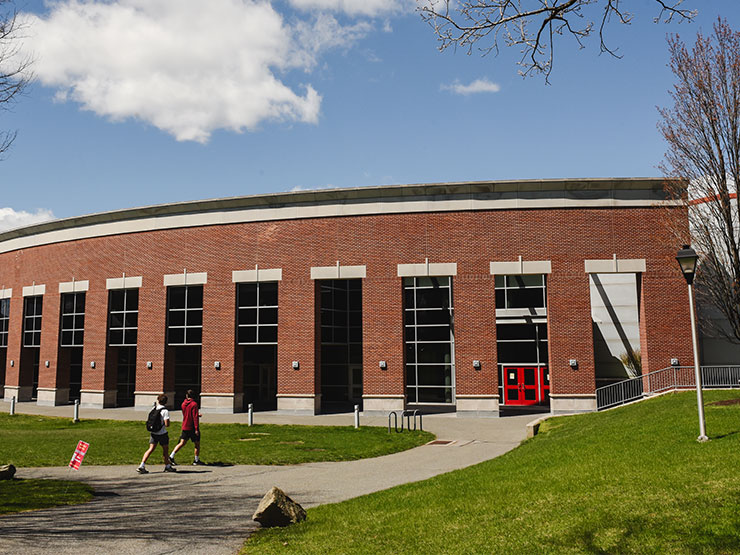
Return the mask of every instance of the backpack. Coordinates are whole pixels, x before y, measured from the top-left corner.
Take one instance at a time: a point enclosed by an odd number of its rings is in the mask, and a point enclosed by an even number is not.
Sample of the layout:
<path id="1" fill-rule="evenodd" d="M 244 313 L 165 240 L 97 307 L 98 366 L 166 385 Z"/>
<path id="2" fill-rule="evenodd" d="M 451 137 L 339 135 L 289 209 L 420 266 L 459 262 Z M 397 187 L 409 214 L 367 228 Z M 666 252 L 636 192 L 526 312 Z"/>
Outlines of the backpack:
<path id="1" fill-rule="evenodd" d="M 154 407 L 150 412 L 147 419 L 146 424 L 146 429 L 150 432 L 158 432 L 162 428 L 163 424 L 161 414 L 161 409 Z"/>

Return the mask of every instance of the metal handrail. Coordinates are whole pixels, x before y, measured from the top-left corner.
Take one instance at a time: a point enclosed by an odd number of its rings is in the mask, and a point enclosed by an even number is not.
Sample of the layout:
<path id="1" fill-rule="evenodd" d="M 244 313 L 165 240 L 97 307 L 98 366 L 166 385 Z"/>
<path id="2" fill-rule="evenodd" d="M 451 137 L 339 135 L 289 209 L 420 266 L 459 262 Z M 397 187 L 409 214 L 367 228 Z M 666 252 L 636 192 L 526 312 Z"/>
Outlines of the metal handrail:
<path id="1" fill-rule="evenodd" d="M 624 404 L 651 395 L 671 390 L 686 389 L 695 389 L 696 385 L 693 366 L 672 366 L 602 387 L 596 388 L 597 410 L 601 410 Z M 710 388 L 727 388 L 740 387 L 740 365 L 715 365 L 701 367 L 703 389 Z"/>

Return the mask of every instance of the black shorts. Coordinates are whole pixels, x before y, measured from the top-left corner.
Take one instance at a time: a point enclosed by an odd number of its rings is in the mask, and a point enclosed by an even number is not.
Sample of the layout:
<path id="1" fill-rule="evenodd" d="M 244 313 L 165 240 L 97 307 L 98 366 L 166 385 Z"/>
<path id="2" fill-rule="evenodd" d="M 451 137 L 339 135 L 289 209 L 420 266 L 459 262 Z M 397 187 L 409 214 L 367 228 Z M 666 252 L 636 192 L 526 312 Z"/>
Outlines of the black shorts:
<path id="1" fill-rule="evenodd" d="M 155 444 L 153 445 L 160 444 L 166 447 L 169 443 L 169 438 L 168 433 L 161 434 L 157 434 L 151 433 L 150 436 L 150 444 Z"/>
<path id="2" fill-rule="evenodd" d="M 196 432 L 195 430 L 182 430 L 180 438 L 182 440 L 190 440 L 199 443 L 200 441 L 200 432 Z"/>

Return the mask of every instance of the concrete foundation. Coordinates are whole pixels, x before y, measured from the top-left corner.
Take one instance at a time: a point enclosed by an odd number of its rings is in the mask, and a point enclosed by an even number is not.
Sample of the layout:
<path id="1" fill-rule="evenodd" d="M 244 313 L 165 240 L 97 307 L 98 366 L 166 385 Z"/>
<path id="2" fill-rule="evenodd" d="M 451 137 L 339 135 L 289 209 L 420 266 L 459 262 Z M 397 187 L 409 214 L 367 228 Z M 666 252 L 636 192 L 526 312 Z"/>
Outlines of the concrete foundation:
<path id="1" fill-rule="evenodd" d="M 551 412 L 553 415 L 564 414 L 573 414 L 589 412 L 595 412 L 597 408 L 596 398 L 595 394 L 550 394 L 550 400 Z"/>
<path id="2" fill-rule="evenodd" d="M 499 395 L 456 395 L 457 417 L 499 417 Z"/>
<path id="3" fill-rule="evenodd" d="M 69 388 L 47 388 L 39 387 L 37 390 L 37 404 L 43 406 L 54 406 L 68 404 L 69 400 Z"/>
<path id="4" fill-rule="evenodd" d="M 277 394 L 277 408 L 278 412 L 301 415 L 315 415 L 320 413 L 321 405 L 321 394 L 308 395 L 296 394 Z"/>

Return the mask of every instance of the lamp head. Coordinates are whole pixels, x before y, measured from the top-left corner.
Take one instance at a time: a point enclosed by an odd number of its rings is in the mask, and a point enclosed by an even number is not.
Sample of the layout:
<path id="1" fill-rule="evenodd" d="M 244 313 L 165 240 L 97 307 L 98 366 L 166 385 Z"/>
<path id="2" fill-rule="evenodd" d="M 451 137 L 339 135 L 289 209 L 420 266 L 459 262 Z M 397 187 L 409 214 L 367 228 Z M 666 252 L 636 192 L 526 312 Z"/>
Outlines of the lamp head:
<path id="1" fill-rule="evenodd" d="M 688 245 L 684 245 L 681 250 L 679 250 L 676 257 L 687 284 L 691 285 L 695 274 L 698 256 L 695 250 Z"/>

